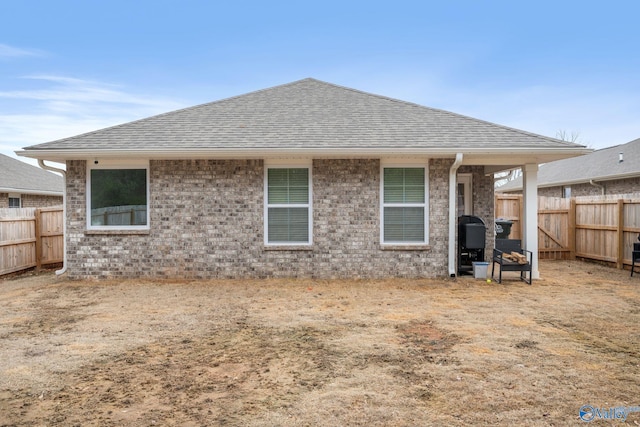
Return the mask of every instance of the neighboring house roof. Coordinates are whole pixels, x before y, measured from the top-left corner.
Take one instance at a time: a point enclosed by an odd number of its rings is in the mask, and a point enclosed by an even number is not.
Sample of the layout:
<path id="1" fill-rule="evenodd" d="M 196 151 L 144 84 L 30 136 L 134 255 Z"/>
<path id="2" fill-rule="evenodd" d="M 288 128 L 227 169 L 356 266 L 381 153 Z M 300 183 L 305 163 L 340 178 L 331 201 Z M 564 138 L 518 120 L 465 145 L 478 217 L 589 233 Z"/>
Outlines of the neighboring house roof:
<path id="1" fill-rule="evenodd" d="M 0 192 L 27 194 L 34 194 L 62 196 L 64 184 L 62 177 L 8 156 L 0 154 Z"/>
<path id="2" fill-rule="evenodd" d="M 587 183 L 591 180 L 596 181 L 604 181 L 640 177 L 640 138 L 627 143 L 598 150 L 586 155 L 552 162 L 540 166 L 538 174 L 538 187 L 542 188 Z M 506 192 L 522 190 L 522 177 L 517 178 L 497 188 L 496 191 Z M 622 161 L 619 160 L 622 153 Z"/>
<path id="3" fill-rule="evenodd" d="M 90 158 L 94 156 L 145 156 L 151 158 L 243 157 L 267 157 L 293 153 L 328 157 L 396 154 L 451 155 L 461 152 L 494 160 L 496 154 L 509 155 L 537 155 L 539 160 L 552 160 L 578 155 L 586 150 L 582 146 L 432 108 L 339 86 L 309 78 L 288 84 L 164 114 L 68 138 L 28 147 L 18 154 L 30 157 L 54 160 Z"/>

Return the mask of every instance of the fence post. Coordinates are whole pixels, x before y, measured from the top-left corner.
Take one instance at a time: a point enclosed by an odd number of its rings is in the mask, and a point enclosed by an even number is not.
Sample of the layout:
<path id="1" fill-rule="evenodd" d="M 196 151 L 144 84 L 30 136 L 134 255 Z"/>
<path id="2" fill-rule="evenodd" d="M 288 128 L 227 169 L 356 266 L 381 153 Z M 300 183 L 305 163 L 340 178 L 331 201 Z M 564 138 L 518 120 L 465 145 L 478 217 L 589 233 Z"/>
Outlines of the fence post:
<path id="1" fill-rule="evenodd" d="M 520 239 L 524 241 L 524 232 L 525 234 L 524 225 L 524 203 L 523 196 L 521 193 L 518 198 L 519 207 L 518 205 L 519 213 L 519 221 L 520 235 Z M 537 223 L 537 216 L 536 218 L 536 225 Z"/>
<path id="2" fill-rule="evenodd" d="M 570 203 L 568 215 L 568 234 L 569 256 L 570 260 L 576 260 L 576 200 L 573 196 L 570 200 Z"/>
<path id="3" fill-rule="evenodd" d="M 624 267 L 624 199 L 617 199 L 618 214 L 617 239 L 617 268 L 622 270 Z"/>
<path id="4" fill-rule="evenodd" d="M 35 244 L 36 266 L 36 270 L 40 270 L 42 265 L 42 213 L 41 209 L 35 209 Z"/>

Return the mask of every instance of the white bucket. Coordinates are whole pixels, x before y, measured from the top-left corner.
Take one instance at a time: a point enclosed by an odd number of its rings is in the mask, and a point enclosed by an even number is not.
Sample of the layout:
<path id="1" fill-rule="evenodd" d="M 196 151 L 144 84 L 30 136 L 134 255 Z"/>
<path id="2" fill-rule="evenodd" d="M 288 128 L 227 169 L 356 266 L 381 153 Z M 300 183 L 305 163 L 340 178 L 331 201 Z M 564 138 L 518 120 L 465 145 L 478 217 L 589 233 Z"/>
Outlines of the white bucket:
<path id="1" fill-rule="evenodd" d="M 474 262 L 472 263 L 473 267 L 473 270 L 474 278 L 479 279 L 486 279 L 487 277 L 488 265 L 490 264 L 487 262 Z"/>

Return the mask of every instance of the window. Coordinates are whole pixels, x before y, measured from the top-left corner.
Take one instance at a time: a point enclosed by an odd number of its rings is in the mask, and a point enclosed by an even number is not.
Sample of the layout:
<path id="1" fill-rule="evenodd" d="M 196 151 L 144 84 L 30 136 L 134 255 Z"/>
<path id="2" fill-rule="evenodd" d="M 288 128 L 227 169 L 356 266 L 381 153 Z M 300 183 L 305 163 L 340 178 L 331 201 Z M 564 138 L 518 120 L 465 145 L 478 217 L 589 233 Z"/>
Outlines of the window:
<path id="1" fill-rule="evenodd" d="M 562 197 L 565 198 L 571 198 L 571 187 L 569 186 L 563 186 L 562 189 Z"/>
<path id="2" fill-rule="evenodd" d="M 144 165 L 125 167 L 114 165 L 95 165 L 88 169 L 87 196 L 88 216 L 87 220 L 89 229 L 148 229 L 148 167 Z"/>
<path id="3" fill-rule="evenodd" d="M 266 189 L 265 224 L 266 228 L 265 237 L 265 245 L 300 245 L 311 244 L 311 179 L 309 167 L 266 167 Z"/>
<path id="4" fill-rule="evenodd" d="M 21 198 L 19 194 L 9 194 L 8 199 L 8 207 L 11 208 L 21 208 Z"/>
<path id="5" fill-rule="evenodd" d="M 382 244 L 424 244 L 428 242 L 427 198 L 427 176 L 425 167 L 383 167 L 382 178 L 382 213 L 381 224 Z"/>

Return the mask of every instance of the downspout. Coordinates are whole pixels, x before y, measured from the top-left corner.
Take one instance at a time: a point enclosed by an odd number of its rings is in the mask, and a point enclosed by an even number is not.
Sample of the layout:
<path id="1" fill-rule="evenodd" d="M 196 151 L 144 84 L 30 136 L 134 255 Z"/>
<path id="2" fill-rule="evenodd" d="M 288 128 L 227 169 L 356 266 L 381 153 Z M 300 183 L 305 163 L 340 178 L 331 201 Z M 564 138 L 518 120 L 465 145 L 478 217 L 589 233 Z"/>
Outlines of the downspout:
<path id="1" fill-rule="evenodd" d="M 601 189 L 601 194 L 604 195 L 605 195 L 605 189 L 604 185 L 596 183 L 593 179 L 590 179 L 589 183 L 593 186 Z"/>
<path id="2" fill-rule="evenodd" d="M 450 277 L 456 277 L 456 243 L 457 205 L 457 185 L 456 173 L 463 160 L 463 153 L 457 153 L 455 160 L 450 169 L 449 178 L 449 234 L 449 245 L 448 268 Z"/>
<path id="3" fill-rule="evenodd" d="M 67 197 L 66 176 L 66 172 L 65 170 L 45 165 L 43 160 L 38 159 L 38 163 L 41 168 L 45 170 L 62 174 L 63 179 L 64 183 L 63 194 L 63 265 L 61 269 L 55 272 L 56 275 L 61 275 L 65 273 L 67 269 L 67 241 L 66 224 L 67 220 L 66 213 L 66 201 Z"/>

